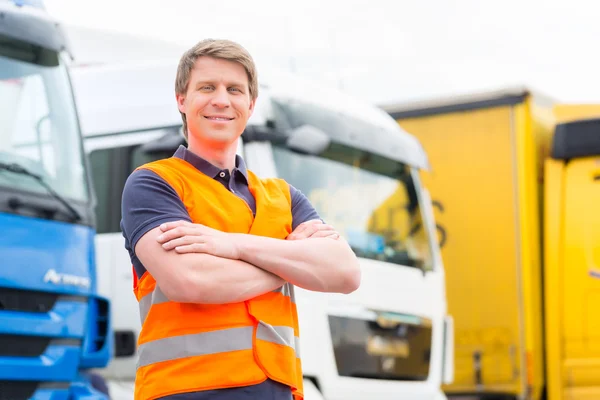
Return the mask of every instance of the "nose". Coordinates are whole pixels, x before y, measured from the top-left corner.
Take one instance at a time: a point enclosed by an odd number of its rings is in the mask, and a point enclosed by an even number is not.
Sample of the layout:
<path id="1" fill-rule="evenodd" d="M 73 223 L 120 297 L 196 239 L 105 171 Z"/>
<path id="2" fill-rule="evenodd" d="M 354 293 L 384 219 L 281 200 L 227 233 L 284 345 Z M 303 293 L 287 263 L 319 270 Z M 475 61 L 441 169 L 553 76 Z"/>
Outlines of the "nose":
<path id="1" fill-rule="evenodd" d="M 220 108 L 226 108 L 230 106 L 230 101 L 228 92 L 226 87 L 222 86 L 220 86 L 213 92 L 213 96 L 211 100 L 211 104 L 215 107 Z"/>

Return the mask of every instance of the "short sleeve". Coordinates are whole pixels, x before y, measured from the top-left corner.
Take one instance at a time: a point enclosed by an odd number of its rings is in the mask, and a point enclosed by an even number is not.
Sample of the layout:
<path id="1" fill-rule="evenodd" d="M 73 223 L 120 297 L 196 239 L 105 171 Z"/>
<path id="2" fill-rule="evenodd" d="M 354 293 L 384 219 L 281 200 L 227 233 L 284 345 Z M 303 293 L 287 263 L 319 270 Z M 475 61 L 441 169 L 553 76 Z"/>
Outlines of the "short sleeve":
<path id="1" fill-rule="evenodd" d="M 163 179 L 152 171 L 142 169 L 132 172 L 125 185 L 122 197 L 122 213 L 121 228 L 129 249 L 133 253 L 138 240 L 146 233 L 163 223 L 180 220 L 192 221 L 182 201 L 176 191 Z"/>
<path id="2" fill-rule="evenodd" d="M 290 190 L 292 214 L 292 230 L 296 229 L 296 227 L 304 222 L 315 219 L 321 219 L 316 210 L 312 205 L 308 199 L 302 192 L 289 184 Z"/>

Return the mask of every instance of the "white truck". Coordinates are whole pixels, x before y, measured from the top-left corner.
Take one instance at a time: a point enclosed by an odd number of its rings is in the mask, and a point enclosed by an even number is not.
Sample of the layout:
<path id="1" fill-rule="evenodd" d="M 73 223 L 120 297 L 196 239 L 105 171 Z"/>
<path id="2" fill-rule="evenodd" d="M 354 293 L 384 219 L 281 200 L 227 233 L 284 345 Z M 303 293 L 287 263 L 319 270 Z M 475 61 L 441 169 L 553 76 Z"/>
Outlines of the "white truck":
<path id="1" fill-rule="evenodd" d="M 240 142 L 239 152 L 245 159 L 249 168 L 262 177 L 280 176 L 306 194 L 323 219 L 338 229 L 349 242 L 360 259 L 362 274 L 361 288 L 350 295 L 318 293 L 298 289 L 297 294 L 301 334 L 301 351 L 307 400 L 420 399 L 445 399 L 440 385 L 453 379 L 453 323 L 447 312 L 444 271 L 436 236 L 430 198 L 420 179 L 420 170 L 428 168 L 426 154 L 416 139 L 404 131 L 382 110 L 341 93 L 281 73 L 269 72 L 260 78 L 260 92 L 254 113 Z M 108 381 L 113 400 L 132 399 L 136 359 L 135 348 L 140 326 L 137 304 L 132 292 L 131 264 L 120 228 L 120 201 L 124 183 L 134 168 L 149 161 L 170 156 L 184 140 L 181 134 L 181 118 L 176 106 L 174 91 L 176 60 L 154 62 L 75 67 L 72 73 L 78 107 L 97 198 L 97 242 L 98 290 L 112 300 L 116 349 L 115 358 L 102 373 Z"/>

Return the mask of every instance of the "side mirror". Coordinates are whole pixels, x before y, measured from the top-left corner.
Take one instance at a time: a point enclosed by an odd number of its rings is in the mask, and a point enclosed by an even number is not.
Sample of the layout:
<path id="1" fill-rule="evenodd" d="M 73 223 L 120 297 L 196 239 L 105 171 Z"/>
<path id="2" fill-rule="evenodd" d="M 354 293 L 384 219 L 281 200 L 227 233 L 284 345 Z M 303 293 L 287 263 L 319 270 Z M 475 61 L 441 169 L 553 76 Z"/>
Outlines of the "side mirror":
<path id="1" fill-rule="evenodd" d="M 455 347 L 454 338 L 454 321 L 452 316 L 446 315 L 444 322 L 444 334 L 443 367 L 442 382 L 445 384 L 449 384 L 453 383 L 454 379 L 454 345 Z"/>
<path id="2" fill-rule="evenodd" d="M 136 351 L 136 334 L 132 331 L 114 331 L 114 356 L 118 358 L 121 357 L 126 357 L 133 356 Z"/>
<path id="3" fill-rule="evenodd" d="M 292 150 L 307 154 L 316 155 L 325 151 L 330 144 L 330 138 L 325 132 L 311 125 L 303 125 L 290 131 L 290 133 L 286 141 L 286 146 Z"/>
<path id="4" fill-rule="evenodd" d="M 159 138 L 145 144 L 140 147 L 141 151 L 147 154 L 150 154 L 164 152 L 174 152 L 181 144 L 185 144 L 185 140 L 182 134 L 180 134 L 180 130 L 173 129 L 168 132 L 164 135 Z"/>

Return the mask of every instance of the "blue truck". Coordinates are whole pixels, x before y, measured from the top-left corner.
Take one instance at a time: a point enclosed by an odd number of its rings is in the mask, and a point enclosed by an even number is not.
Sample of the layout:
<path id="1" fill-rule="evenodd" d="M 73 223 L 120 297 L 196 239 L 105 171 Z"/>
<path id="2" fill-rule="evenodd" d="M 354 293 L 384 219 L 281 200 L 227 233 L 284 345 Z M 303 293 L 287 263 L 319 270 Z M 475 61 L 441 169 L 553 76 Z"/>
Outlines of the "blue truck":
<path id="1" fill-rule="evenodd" d="M 112 356 L 113 340 L 110 323 L 110 303 L 96 294 L 94 195 L 83 149 L 78 119 L 68 72 L 69 48 L 64 30 L 46 12 L 40 1 L 0 0 L 0 400 L 39 399 L 57 400 L 68 399 L 102 400 L 109 398 L 102 382 L 92 371 L 106 366 Z"/>

